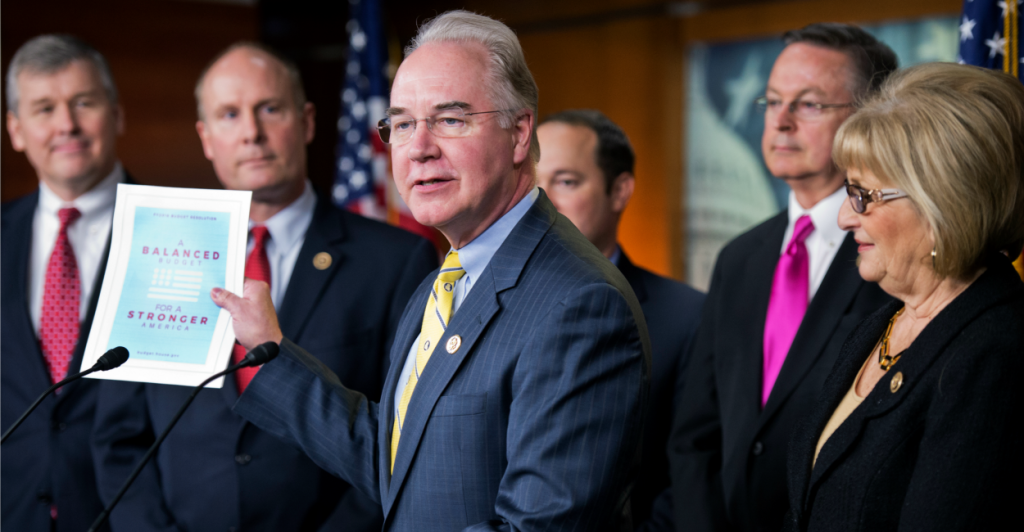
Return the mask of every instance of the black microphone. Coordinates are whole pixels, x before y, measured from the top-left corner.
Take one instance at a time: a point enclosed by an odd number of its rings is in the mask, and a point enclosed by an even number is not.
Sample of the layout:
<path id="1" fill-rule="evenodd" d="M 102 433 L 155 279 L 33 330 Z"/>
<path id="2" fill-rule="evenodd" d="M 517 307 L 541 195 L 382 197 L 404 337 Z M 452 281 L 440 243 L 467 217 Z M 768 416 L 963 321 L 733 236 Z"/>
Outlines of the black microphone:
<path id="1" fill-rule="evenodd" d="M 50 393 L 67 384 L 97 371 L 106 371 L 118 367 L 128 360 L 129 356 L 128 350 L 123 347 L 119 346 L 105 352 L 90 369 L 68 377 L 59 382 L 54 384 L 45 391 L 0 438 L 1 445 L 39 405 Z"/>
<path id="2" fill-rule="evenodd" d="M 97 518 L 87 532 L 95 532 L 108 518 L 112 510 L 118 503 L 131 485 L 140 474 L 144 467 L 153 456 L 158 448 L 200 391 L 208 384 L 218 378 L 234 372 L 242 368 L 257 366 L 268 362 L 277 356 L 279 352 L 279 345 L 273 342 L 266 342 L 257 346 L 247 353 L 241 361 L 210 377 L 195 387 L 187 399 L 177 412 L 168 425 L 155 441 L 110 503 Z"/>

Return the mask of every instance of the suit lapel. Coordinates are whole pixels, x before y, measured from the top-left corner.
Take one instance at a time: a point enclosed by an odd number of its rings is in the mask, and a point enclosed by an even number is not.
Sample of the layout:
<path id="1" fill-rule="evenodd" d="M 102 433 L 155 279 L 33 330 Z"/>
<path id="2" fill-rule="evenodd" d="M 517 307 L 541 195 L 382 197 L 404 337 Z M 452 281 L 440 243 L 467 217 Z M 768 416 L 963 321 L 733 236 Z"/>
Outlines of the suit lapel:
<path id="1" fill-rule="evenodd" d="M 324 288 L 345 259 L 342 245 L 345 235 L 343 216 L 323 200 L 318 199 L 314 215 L 305 236 L 303 245 L 296 261 L 279 313 L 281 328 L 286 337 L 299 341 L 310 314 L 320 300 Z M 322 253 L 327 253 L 331 259 L 329 266 L 323 269 L 314 266 L 314 257 Z"/>
<path id="2" fill-rule="evenodd" d="M 624 252 L 620 251 L 620 256 L 618 265 L 619 269 L 633 290 L 637 298 L 638 302 L 642 305 L 648 298 L 647 289 L 639 270 L 630 260 Z"/>
<path id="3" fill-rule="evenodd" d="M 809 305 L 779 374 L 761 418 L 762 425 L 767 421 L 793 391 L 799 386 L 805 375 L 822 355 L 825 346 L 863 284 L 855 264 L 857 253 L 856 244 L 852 234 L 847 234 L 840 248 L 832 261 L 815 297 Z"/>
<path id="4" fill-rule="evenodd" d="M 470 355 L 481 335 L 500 310 L 499 293 L 515 286 L 530 256 L 555 219 L 556 211 L 542 190 L 535 203 L 522 218 L 499 248 L 466 299 L 453 317 L 445 333 L 440 339 L 425 368 L 409 404 L 387 496 L 384 500 L 384 512 L 387 516 L 395 502 L 411 467 L 431 413 L 441 395 L 455 376 L 465 359 Z M 446 346 L 448 339 L 457 334 L 462 338 L 461 347 L 451 354 L 442 346 Z M 418 320 L 422 318 L 409 311 L 402 321 Z M 395 346 L 404 347 L 407 352 L 412 340 Z M 393 384 L 384 389 L 390 394 L 394 393 Z M 393 418 L 389 409 L 386 419 L 393 424 Z M 382 454 L 389 453 L 390 441 L 387 448 L 381 447 Z M 389 383 L 398 381 L 389 376 Z M 387 403 L 393 406 L 393 400 L 388 399 Z M 382 459 L 382 464 L 386 465 L 386 459 Z"/>
<path id="5" fill-rule="evenodd" d="M 810 490 L 857 440 L 867 421 L 884 415 L 898 406 L 914 389 L 948 344 L 955 339 L 968 324 L 990 307 L 1018 295 L 1024 288 L 1008 259 L 1000 255 L 990 258 L 988 270 L 944 309 L 921 332 L 888 373 L 902 372 L 903 382 L 897 393 L 890 392 L 889 378 L 883 377 L 862 403 L 833 434 L 822 449 L 811 475 L 809 484 Z M 890 318 L 903 304 L 897 301 L 887 306 L 862 327 L 863 333 L 857 335 L 849 350 L 843 349 L 844 359 L 838 364 L 843 368 L 842 381 L 828 390 L 832 405 L 826 412 L 819 412 L 815 421 L 820 421 L 817 436 L 852 382 L 864 359 L 881 336 Z"/>
<path id="6" fill-rule="evenodd" d="M 345 259 L 344 246 L 345 235 L 344 220 L 340 212 L 334 210 L 329 203 L 318 197 L 313 216 L 304 238 L 302 246 L 293 268 L 283 300 L 277 313 L 280 327 L 285 337 L 299 344 L 310 314 L 319 302 L 323 294 L 324 288 L 335 274 Z M 234 378 L 227 378 L 220 393 L 230 408 L 237 401 L 239 394 Z M 320 269 L 314 266 L 314 257 L 321 253 L 327 253 L 331 258 L 330 263 L 326 268 Z"/>
<path id="7" fill-rule="evenodd" d="M 38 187 L 30 198 L 19 204 L 23 211 L 12 217 L 13 227 L 5 237 L 4 248 L 12 251 L 4 253 L 5 260 L 10 257 L 15 283 L 3 288 L 12 294 L 18 315 L 14 316 L 5 315 L 4 320 L 18 321 L 18 336 L 25 338 L 17 345 L 31 346 L 31 353 L 17 354 L 33 361 L 27 365 L 32 367 L 31 374 L 23 377 L 34 381 L 31 389 L 43 390 L 51 385 L 50 376 L 31 318 L 28 294 L 29 280 L 29 263 L 31 259 L 33 218 L 38 202 Z M 9 353 L 4 356 L 16 356 Z"/>
<path id="8" fill-rule="evenodd" d="M 761 395 L 764 329 L 775 271 L 780 256 L 785 232 L 788 222 L 788 214 L 784 210 L 772 220 L 760 247 L 750 250 L 750 257 L 746 265 L 744 274 L 745 286 L 739 293 L 746 295 L 748 304 L 743 306 L 745 315 L 737 317 L 735 322 L 744 329 L 737 331 L 748 345 L 740 351 L 750 358 L 741 362 L 743 380 L 739 390 L 743 397 L 744 412 L 748 413 L 755 418 L 761 413 Z M 757 422 L 742 423 L 742 426 L 754 428 Z"/>

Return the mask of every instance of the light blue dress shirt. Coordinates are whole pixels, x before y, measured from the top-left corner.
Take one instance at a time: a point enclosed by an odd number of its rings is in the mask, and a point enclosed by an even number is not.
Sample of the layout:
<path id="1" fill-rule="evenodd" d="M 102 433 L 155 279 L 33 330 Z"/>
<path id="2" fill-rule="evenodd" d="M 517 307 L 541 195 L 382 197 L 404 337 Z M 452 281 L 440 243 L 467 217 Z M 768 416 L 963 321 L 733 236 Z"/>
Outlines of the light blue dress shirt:
<path id="1" fill-rule="evenodd" d="M 475 281 L 479 279 L 493 256 L 520 220 L 532 206 L 539 195 L 539 188 L 534 187 L 532 191 L 474 240 L 458 250 L 459 260 L 466 273 L 455 283 L 452 315 L 452 319 L 472 288 Z M 406 360 L 394 392 L 395 417 L 397 417 L 402 394 L 414 368 L 419 340 L 419 334 L 408 351 Z"/>

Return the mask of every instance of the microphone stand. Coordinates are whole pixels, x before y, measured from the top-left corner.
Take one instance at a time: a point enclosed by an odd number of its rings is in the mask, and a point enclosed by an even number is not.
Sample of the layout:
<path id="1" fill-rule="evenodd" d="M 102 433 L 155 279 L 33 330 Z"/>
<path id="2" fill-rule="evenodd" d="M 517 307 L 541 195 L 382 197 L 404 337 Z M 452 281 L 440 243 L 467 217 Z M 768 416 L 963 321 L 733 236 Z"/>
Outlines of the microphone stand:
<path id="1" fill-rule="evenodd" d="M 112 510 L 118 503 L 132 484 L 141 473 L 143 468 L 151 459 L 159 447 L 201 390 L 208 384 L 218 378 L 234 372 L 244 367 L 260 365 L 274 358 L 278 354 L 279 346 L 271 341 L 257 346 L 245 356 L 243 360 L 208 378 L 195 387 L 187 399 L 179 409 L 168 425 L 155 441 L 110 503 L 97 518 L 87 532 L 96 532 L 108 518 Z"/>
<path id="2" fill-rule="evenodd" d="M 96 363 L 89 369 L 66 378 L 54 384 L 45 391 L 12 425 L 0 438 L 0 444 L 7 440 L 10 436 L 41 403 L 46 397 L 59 388 L 92 373 L 99 371 L 104 371 L 118 367 L 126 361 L 129 357 L 128 351 L 123 347 L 117 347 L 108 351 L 98 359 Z"/>

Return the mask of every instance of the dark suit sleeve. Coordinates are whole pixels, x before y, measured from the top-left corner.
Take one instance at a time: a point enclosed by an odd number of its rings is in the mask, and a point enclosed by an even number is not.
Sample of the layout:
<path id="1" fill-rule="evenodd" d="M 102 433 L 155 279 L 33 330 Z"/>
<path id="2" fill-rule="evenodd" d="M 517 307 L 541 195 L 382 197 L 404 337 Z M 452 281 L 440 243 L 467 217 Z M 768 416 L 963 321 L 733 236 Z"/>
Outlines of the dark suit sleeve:
<path id="1" fill-rule="evenodd" d="M 1013 345 L 1008 334 L 1001 329 L 1011 325 L 990 322 L 988 327 L 975 327 L 960 336 L 948 349 L 961 354 L 951 356 L 942 368 L 935 395 L 923 421 L 923 429 L 905 499 L 899 503 L 900 531 L 944 530 L 948 531 L 993 530 L 1007 527 L 1006 521 L 995 523 L 1011 513 L 1008 509 L 1019 504 L 1020 472 L 1024 463 L 1021 454 L 1024 438 L 1020 417 L 1024 394 L 1020 382 L 1022 345 Z M 888 386 L 890 380 L 884 377 L 876 386 Z"/>
<path id="2" fill-rule="evenodd" d="M 635 473 L 649 377 L 649 361 L 645 354 L 639 327 L 624 297 L 610 285 L 586 286 L 553 308 L 537 330 L 520 332 L 530 336 L 520 355 L 513 378 L 506 444 L 509 460 L 501 480 L 495 509 L 502 522 L 481 523 L 467 529 L 476 531 L 609 530 L 624 505 L 625 487 Z"/>
<path id="3" fill-rule="evenodd" d="M 281 344 L 281 354 L 261 368 L 232 409 L 262 429 L 301 448 L 317 465 L 356 487 L 377 504 L 381 504 L 378 471 L 377 433 L 379 404 L 370 401 L 362 394 L 343 386 L 337 376 L 324 364 L 285 337 Z"/>
<path id="4" fill-rule="evenodd" d="M 652 503 L 650 517 L 636 528 L 636 532 L 657 532 L 662 531 L 669 532 L 677 529 L 675 522 L 676 517 L 673 507 L 672 483 L 655 497 Z M 679 364 L 676 368 L 673 392 L 673 402 L 670 409 L 672 415 L 669 419 L 674 420 L 677 416 L 684 399 L 684 389 L 687 373 L 694 348 L 697 325 L 687 334 L 686 339 L 681 345 L 682 350 L 677 359 Z M 703 294 L 698 302 L 703 305 Z M 658 422 L 649 418 L 648 422 Z"/>
<path id="5" fill-rule="evenodd" d="M 100 389 L 92 438 L 92 450 L 98 486 L 104 505 L 109 504 L 120 488 L 155 440 L 155 436 L 147 410 L 145 384 L 113 381 L 102 381 Z M 155 462 L 150 461 L 111 514 L 110 519 L 113 531 L 152 532 L 170 532 L 179 530 L 170 511 L 166 506 Z"/>
<path id="6" fill-rule="evenodd" d="M 678 530 L 706 531 L 720 530 L 725 527 L 724 495 L 721 477 L 722 455 L 722 432 L 714 366 L 714 335 L 718 326 L 715 320 L 721 286 L 721 260 L 714 271 L 710 289 L 704 304 L 701 321 L 686 370 L 686 381 L 676 407 L 676 413 L 667 448 L 669 458 L 672 488 L 672 505 Z"/>
<path id="7" fill-rule="evenodd" d="M 427 275 L 434 271 L 438 265 L 438 255 L 435 247 L 427 240 L 419 239 L 416 246 L 404 260 L 404 267 L 395 285 L 389 304 L 387 336 L 382 354 L 378 358 L 381 365 L 380 375 L 387 375 L 389 368 L 390 352 L 402 313 L 415 290 Z M 349 489 L 342 497 L 332 513 L 319 529 L 324 532 L 339 530 L 370 530 L 379 527 L 380 512 L 378 508 L 373 522 L 359 523 L 352 522 L 354 518 L 371 519 L 365 510 L 369 502 L 377 500 L 380 495 L 376 495 L 371 498 L 361 490 Z"/>

